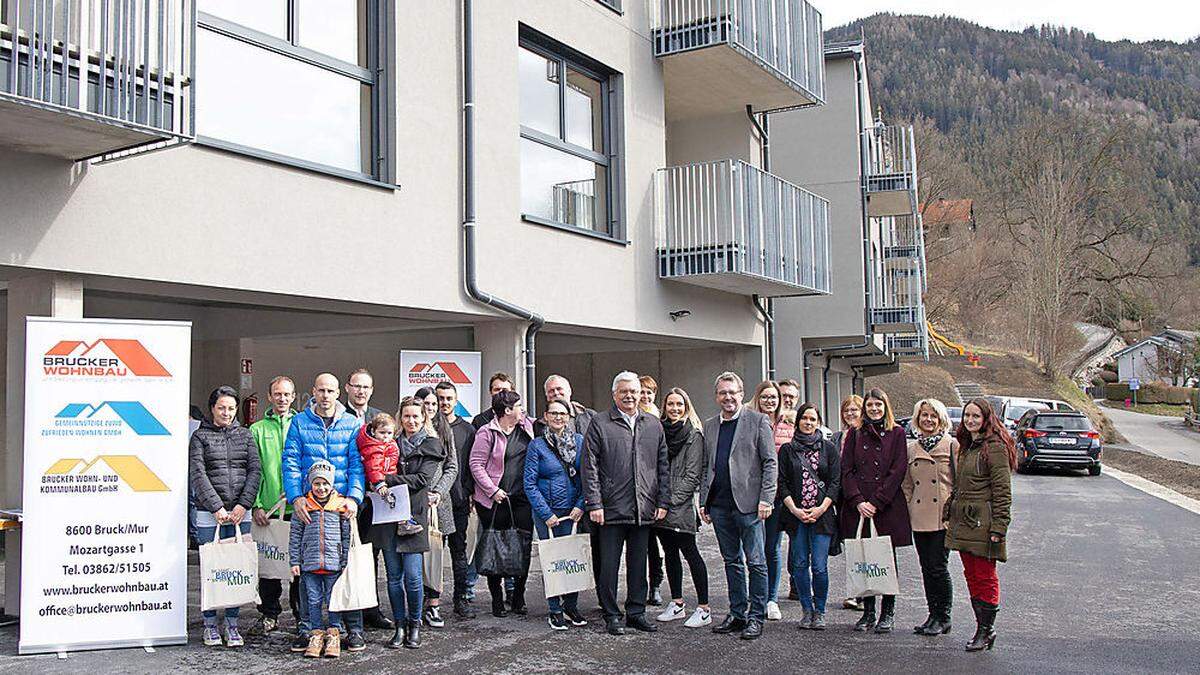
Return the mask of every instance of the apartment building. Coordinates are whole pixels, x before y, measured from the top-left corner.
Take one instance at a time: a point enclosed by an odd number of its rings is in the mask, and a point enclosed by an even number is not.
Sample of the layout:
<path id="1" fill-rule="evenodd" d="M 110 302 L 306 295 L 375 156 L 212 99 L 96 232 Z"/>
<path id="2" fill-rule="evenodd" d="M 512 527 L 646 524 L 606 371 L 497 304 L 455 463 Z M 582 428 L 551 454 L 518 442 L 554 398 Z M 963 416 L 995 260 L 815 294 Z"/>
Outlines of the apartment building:
<path id="1" fill-rule="evenodd" d="M 715 372 L 731 368 L 753 382 L 764 375 L 764 322 L 754 298 L 830 293 L 829 204 L 825 198 L 763 168 L 758 120 L 765 111 L 823 103 L 825 78 L 820 12 L 805 0 L 526 0 L 519 2 L 345 0 L 0 0 L 0 277 L 4 315 L 4 506 L 19 505 L 22 445 L 24 322 L 26 316 L 175 319 L 193 322 L 192 399 L 200 403 L 217 384 L 232 384 L 263 401 L 272 375 L 291 374 L 301 391 L 323 369 L 343 374 L 363 365 L 375 373 L 375 404 L 385 409 L 397 404 L 400 349 L 480 349 L 484 372 L 509 371 L 528 389 L 552 371 L 568 375 L 581 402 L 605 407 L 613 374 L 625 367 L 693 391 L 702 412 L 715 409 L 709 394 Z"/>
<path id="2" fill-rule="evenodd" d="M 827 423 L 836 428 L 838 403 L 848 394 L 862 391 L 864 377 L 897 371 L 902 361 L 928 359 L 928 338 L 923 302 L 926 280 L 923 224 L 918 206 L 917 169 L 912 127 L 887 125 L 875 115 L 868 86 L 866 49 L 861 41 L 825 45 L 826 101 L 823 106 L 775 112 L 769 115 L 771 170 L 782 178 L 816 192 L 830 200 L 830 294 L 806 297 L 782 297 L 775 300 L 776 369 L 780 374 L 801 373 L 805 397 L 829 412 Z"/>

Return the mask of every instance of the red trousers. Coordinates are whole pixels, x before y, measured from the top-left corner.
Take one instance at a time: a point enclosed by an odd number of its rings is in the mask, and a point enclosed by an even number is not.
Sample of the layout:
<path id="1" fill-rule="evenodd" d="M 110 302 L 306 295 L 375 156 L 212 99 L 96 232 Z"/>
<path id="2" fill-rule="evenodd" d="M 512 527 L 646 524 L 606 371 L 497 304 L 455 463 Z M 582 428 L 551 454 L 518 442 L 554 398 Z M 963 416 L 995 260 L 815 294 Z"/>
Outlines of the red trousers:
<path id="1" fill-rule="evenodd" d="M 995 560 L 978 556 L 965 551 L 960 551 L 965 577 L 971 598 L 995 605 L 1000 603 L 1000 592 Z"/>

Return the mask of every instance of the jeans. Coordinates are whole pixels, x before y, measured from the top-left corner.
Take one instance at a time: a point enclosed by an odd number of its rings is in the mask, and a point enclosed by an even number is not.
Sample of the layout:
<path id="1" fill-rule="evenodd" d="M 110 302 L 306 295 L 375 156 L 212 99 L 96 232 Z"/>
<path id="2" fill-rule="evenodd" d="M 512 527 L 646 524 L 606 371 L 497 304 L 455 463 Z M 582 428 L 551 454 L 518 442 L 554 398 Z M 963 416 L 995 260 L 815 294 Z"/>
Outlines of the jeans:
<path id="1" fill-rule="evenodd" d="M 578 605 L 578 592 L 547 598 L 548 609 L 553 614 L 561 613 L 565 610 L 577 611 Z M 553 535 L 558 536 L 570 535 L 575 525 L 573 521 L 565 519 L 553 528 Z M 535 518 L 533 522 L 540 540 L 549 539 L 549 530 L 546 523 Z M 572 509 L 554 510 L 554 515 L 564 518 Z"/>
<path id="2" fill-rule="evenodd" d="M 672 600 L 682 600 L 682 568 L 681 555 L 687 561 L 697 596 L 697 605 L 708 605 L 708 590 L 707 567 L 696 543 L 696 534 L 659 529 L 656 534 L 663 547 L 663 551 L 666 573 Z"/>
<path id="3" fill-rule="evenodd" d="M 197 534 L 197 540 L 202 544 L 213 542 L 217 527 L 198 526 L 196 530 Z M 240 610 L 239 606 L 222 610 L 228 623 L 236 623 Z M 220 534 L 221 539 L 235 538 L 234 524 L 222 524 Z M 202 612 L 205 625 L 215 625 L 217 617 L 217 610 L 207 610 Z M 249 534 L 251 522 L 247 521 L 240 523 L 239 527 L 241 534 Z"/>
<path id="4" fill-rule="evenodd" d="M 328 620 L 324 619 L 323 607 L 327 605 L 334 585 L 341 575 L 340 571 L 335 573 L 321 574 L 310 572 L 303 572 L 304 588 L 306 594 L 309 626 L 310 630 L 341 629 L 342 623 L 341 613 L 328 611 Z"/>
<path id="5" fill-rule="evenodd" d="M 766 559 L 768 583 L 767 602 L 774 602 L 778 600 L 778 588 L 781 575 L 781 564 L 783 560 L 783 555 L 781 551 L 782 536 L 783 532 L 780 527 L 781 523 L 781 510 L 787 508 L 780 505 L 774 510 L 769 518 L 763 521 L 764 529 L 764 552 Z"/>
<path id="6" fill-rule="evenodd" d="M 824 613 L 828 594 L 829 580 L 827 564 L 832 535 L 817 533 L 814 524 L 797 523 L 797 528 L 791 540 L 789 556 L 793 570 L 793 583 L 797 589 L 802 607 L 805 611 Z"/>
<path id="7" fill-rule="evenodd" d="M 767 568 L 764 550 L 764 528 L 756 513 L 744 513 L 725 506 L 710 505 L 707 510 L 712 521 L 724 563 L 729 595 L 730 613 L 736 618 L 764 621 L 767 594 Z M 749 583 L 747 584 L 747 567 L 749 571 Z"/>
<path id="8" fill-rule="evenodd" d="M 389 548 L 383 550 L 383 555 L 387 577 L 386 586 L 394 620 L 399 625 L 402 621 L 416 622 L 420 620 L 423 603 L 423 553 L 401 553 Z"/>

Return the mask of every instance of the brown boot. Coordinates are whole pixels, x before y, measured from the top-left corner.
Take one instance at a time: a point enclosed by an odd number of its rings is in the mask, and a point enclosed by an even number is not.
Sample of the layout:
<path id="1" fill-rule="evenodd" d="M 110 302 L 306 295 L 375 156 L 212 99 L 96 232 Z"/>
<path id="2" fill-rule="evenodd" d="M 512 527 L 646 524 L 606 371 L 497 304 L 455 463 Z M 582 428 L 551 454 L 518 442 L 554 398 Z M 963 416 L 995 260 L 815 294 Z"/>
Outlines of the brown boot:
<path id="1" fill-rule="evenodd" d="M 324 656 L 330 658 L 336 658 L 340 657 L 341 648 L 340 635 L 339 629 L 335 628 L 329 628 L 326 634 Z"/>
<path id="2" fill-rule="evenodd" d="M 317 629 L 310 632 L 308 645 L 304 653 L 304 657 L 316 658 L 320 658 L 324 640 L 324 630 Z"/>

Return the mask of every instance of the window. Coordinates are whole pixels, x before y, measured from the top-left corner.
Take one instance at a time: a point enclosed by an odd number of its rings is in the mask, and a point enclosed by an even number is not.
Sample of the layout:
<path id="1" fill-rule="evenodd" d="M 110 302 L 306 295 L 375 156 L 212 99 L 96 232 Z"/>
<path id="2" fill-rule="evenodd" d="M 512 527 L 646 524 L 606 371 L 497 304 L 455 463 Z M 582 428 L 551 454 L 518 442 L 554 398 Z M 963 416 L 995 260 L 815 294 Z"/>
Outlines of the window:
<path id="1" fill-rule="evenodd" d="M 616 12 L 621 13 L 622 10 L 621 5 L 621 0 L 596 0 L 601 4 Z"/>
<path id="2" fill-rule="evenodd" d="M 377 69 L 382 60 L 377 0 L 198 0 L 197 81 L 204 83 L 198 88 L 196 126 L 201 142 L 342 175 L 384 181 L 391 179 L 384 133 L 386 123 L 385 77 Z"/>
<path id="3" fill-rule="evenodd" d="M 614 143 L 615 75 L 608 69 L 523 28 L 518 57 L 522 218 L 530 221 L 613 238 L 620 238 L 618 197 Z"/>

